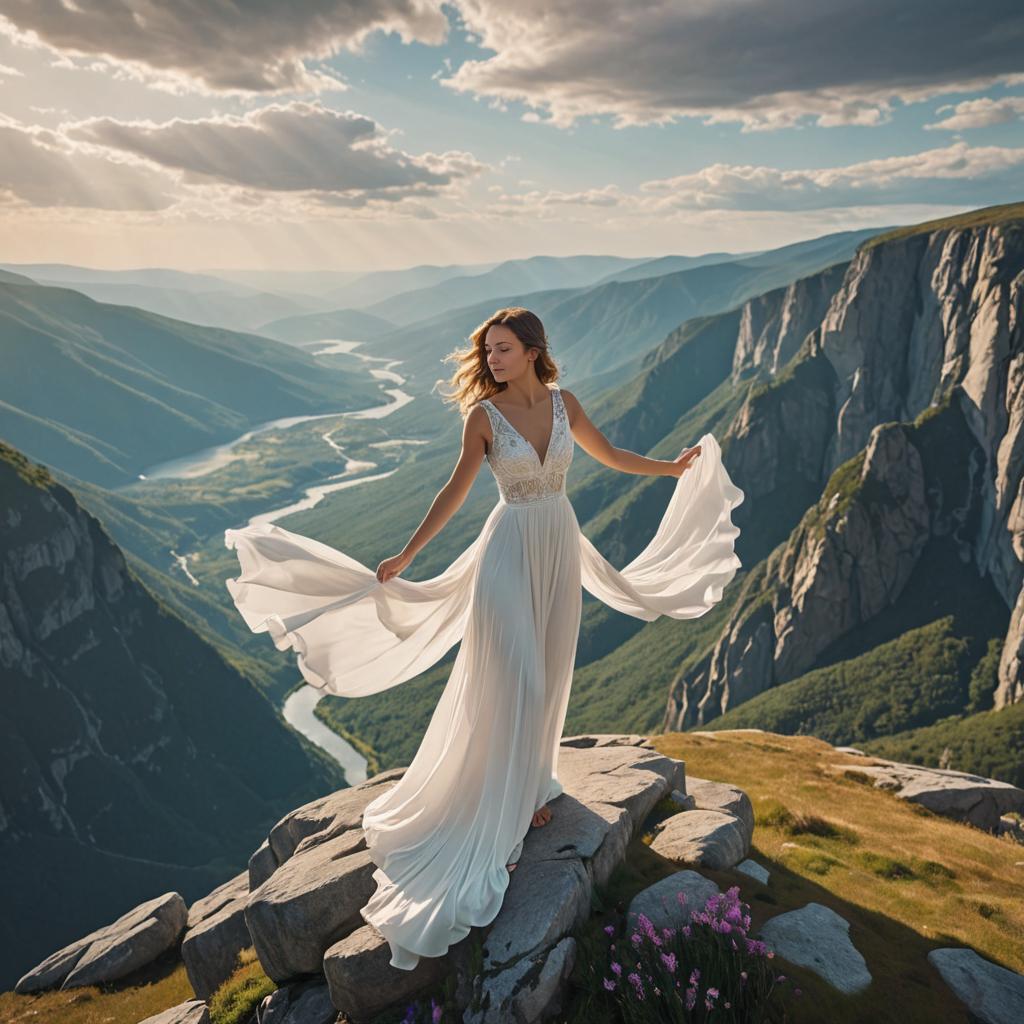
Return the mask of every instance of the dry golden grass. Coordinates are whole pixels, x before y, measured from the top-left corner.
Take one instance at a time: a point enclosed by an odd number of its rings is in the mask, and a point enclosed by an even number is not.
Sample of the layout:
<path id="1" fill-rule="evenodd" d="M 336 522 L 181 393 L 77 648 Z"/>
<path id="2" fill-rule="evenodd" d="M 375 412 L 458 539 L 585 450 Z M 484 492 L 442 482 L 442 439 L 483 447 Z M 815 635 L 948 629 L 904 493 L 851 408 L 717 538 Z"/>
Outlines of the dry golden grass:
<path id="1" fill-rule="evenodd" d="M 858 997 L 843 997 L 809 971 L 787 965 L 805 992 L 798 1021 L 830 1022 L 893 1021 L 902 1024 L 968 1021 L 966 1011 L 925 958 L 931 948 L 966 945 L 1007 968 L 1024 972 L 1024 898 L 1024 850 L 1019 845 L 924 810 L 862 780 L 832 770 L 834 765 L 862 766 L 872 759 L 836 752 L 832 746 L 814 738 L 737 730 L 729 731 L 674 733 L 651 737 L 659 751 L 686 762 L 687 775 L 738 785 L 752 800 L 756 821 L 751 857 L 771 872 L 767 887 L 737 871 L 716 872 L 699 869 L 724 889 L 735 884 L 751 909 L 753 934 L 770 917 L 813 901 L 826 905 L 850 922 L 850 939 L 865 958 L 874 982 Z M 648 849 L 646 853 L 630 851 L 629 873 L 618 878 L 623 897 L 684 866 L 665 860 Z"/>
<path id="2" fill-rule="evenodd" d="M 175 953 L 166 955 L 145 969 L 146 980 L 130 976 L 115 984 L 100 986 L 92 986 L 24 995 L 8 992 L 0 994 L 0 1021 L 4 1024 L 120 1024 L 132 1024 L 195 996 L 180 958 Z"/>
<path id="3" fill-rule="evenodd" d="M 21 996 L 11 992 L 0 994 L 0 1024 L 133 1024 L 196 996 L 177 952 L 169 953 L 139 973 L 146 977 L 130 976 L 113 985 L 86 987 Z M 235 1024 L 249 1019 L 252 1010 L 264 996 L 276 988 L 263 972 L 251 946 L 240 954 L 236 971 L 209 1000 L 212 1024 Z"/>

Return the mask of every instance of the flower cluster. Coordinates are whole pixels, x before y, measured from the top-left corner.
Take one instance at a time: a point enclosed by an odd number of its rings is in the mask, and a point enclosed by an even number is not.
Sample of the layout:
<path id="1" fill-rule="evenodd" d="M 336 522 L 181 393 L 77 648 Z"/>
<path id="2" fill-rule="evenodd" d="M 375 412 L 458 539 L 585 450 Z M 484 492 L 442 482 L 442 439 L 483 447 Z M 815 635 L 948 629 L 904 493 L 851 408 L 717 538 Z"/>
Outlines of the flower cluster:
<path id="1" fill-rule="evenodd" d="M 635 927 L 628 930 L 628 940 L 615 949 L 616 925 L 606 925 L 603 930 L 609 941 L 609 970 L 601 979 L 600 992 L 618 1008 L 621 1018 L 629 1024 L 682 1023 L 702 1021 L 768 1022 L 780 1019 L 775 999 L 776 986 L 787 980 L 783 974 L 775 975 L 770 963 L 774 955 L 764 942 L 748 937 L 751 921 L 748 906 L 740 901 L 738 885 L 712 896 L 700 910 L 691 909 L 686 919 L 687 899 L 685 892 L 677 892 L 678 910 L 665 906 L 668 919 L 681 922 L 678 927 L 658 927 L 643 913 L 635 915 Z"/>
<path id="2" fill-rule="evenodd" d="M 419 1004 L 415 1003 L 409 1005 L 403 1018 L 401 1024 L 440 1024 L 443 1018 L 443 1006 L 431 996 L 429 1011 L 426 1016 L 422 1016 Z"/>

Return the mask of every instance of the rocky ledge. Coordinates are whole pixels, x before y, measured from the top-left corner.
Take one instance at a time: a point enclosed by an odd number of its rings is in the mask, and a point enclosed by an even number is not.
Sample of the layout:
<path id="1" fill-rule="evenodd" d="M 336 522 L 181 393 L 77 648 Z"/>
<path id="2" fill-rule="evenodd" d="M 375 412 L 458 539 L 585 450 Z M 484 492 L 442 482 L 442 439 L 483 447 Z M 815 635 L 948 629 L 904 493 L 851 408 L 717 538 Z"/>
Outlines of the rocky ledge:
<path id="1" fill-rule="evenodd" d="M 553 817 L 547 826 L 530 830 L 499 914 L 487 927 L 475 929 L 443 957 L 422 959 L 414 971 L 392 969 L 387 941 L 358 914 L 374 890 L 373 871 L 359 824 L 366 804 L 405 772 L 398 768 L 306 804 L 283 817 L 252 856 L 247 869 L 187 909 L 177 893 L 164 894 L 48 957 L 18 982 L 19 993 L 122 978 L 177 944 L 197 996 L 146 1020 L 143 1024 L 203 1024 L 209 1020 L 206 999 L 232 974 L 239 951 L 252 945 L 265 972 L 279 987 L 261 1003 L 251 1024 L 360 1024 L 389 1009 L 400 1009 L 441 979 L 450 979 L 463 1024 L 535 1024 L 560 1012 L 577 953 L 573 930 L 590 916 L 593 886 L 603 884 L 623 859 L 630 839 L 648 831 L 652 851 L 687 866 L 635 895 L 627 914 L 636 922 L 644 915 L 659 927 L 677 927 L 720 890 L 695 868 L 735 870 L 768 885 L 769 870 L 748 857 L 754 830 L 754 812 L 747 794 L 732 785 L 686 776 L 684 762 L 659 754 L 645 736 L 614 734 L 564 738 L 557 771 L 565 792 L 552 802 Z M 769 919 L 758 936 L 781 957 L 814 972 L 844 994 L 861 992 L 872 980 L 864 958 L 851 941 L 848 922 L 828 907 L 812 902 Z M 981 1019 L 999 1024 L 1019 1019 L 1024 1002 L 1024 978 L 965 949 L 934 950 L 928 958 L 961 999 L 986 1008 Z M 674 897 L 686 893 L 685 907 Z"/>

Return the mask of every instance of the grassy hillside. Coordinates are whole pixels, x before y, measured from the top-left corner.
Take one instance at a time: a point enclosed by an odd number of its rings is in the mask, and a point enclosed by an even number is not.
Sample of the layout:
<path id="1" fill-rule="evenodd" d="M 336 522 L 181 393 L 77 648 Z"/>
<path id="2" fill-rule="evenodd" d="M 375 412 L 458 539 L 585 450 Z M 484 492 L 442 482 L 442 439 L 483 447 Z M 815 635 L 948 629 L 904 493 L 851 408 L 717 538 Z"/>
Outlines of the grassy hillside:
<path id="1" fill-rule="evenodd" d="M 986 207 L 947 217 L 939 218 L 878 233 L 863 243 L 860 248 L 865 249 L 891 241 L 910 237 L 916 235 L 953 229 L 964 229 L 1024 221 L 1024 202 L 1017 202 Z"/>

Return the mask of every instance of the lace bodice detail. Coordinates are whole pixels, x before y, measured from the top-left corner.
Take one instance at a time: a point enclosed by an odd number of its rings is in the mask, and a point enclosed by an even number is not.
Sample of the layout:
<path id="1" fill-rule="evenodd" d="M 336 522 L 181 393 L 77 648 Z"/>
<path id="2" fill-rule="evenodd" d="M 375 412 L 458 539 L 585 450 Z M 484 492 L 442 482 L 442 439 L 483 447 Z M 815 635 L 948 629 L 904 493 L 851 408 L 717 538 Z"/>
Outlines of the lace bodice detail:
<path id="1" fill-rule="evenodd" d="M 565 493 L 566 474 L 572 459 L 574 446 L 569 423 L 560 388 L 554 384 L 550 389 L 552 393 L 552 432 L 543 463 L 533 445 L 507 420 L 502 412 L 488 399 L 480 401 L 488 416 L 492 430 L 493 442 L 487 455 L 487 460 L 496 479 L 502 499 L 509 504 L 526 504 L 555 497 Z"/>

